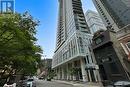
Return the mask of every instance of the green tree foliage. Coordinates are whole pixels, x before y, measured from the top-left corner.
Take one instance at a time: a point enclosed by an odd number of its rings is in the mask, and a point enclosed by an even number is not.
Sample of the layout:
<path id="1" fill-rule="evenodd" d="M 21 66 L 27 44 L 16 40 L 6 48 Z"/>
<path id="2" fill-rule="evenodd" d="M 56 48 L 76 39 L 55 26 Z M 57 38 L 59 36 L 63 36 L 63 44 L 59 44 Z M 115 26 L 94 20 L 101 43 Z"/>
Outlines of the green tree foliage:
<path id="1" fill-rule="evenodd" d="M 6 79 L 10 76 L 17 73 L 22 73 L 28 75 L 33 74 L 35 73 L 39 62 L 41 57 L 42 51 L 40 46 L 36 45 L 36 42 L 37 40 L 35 36 L 36 32 L 36 27 L 38 26 L 39 22 L 40 21 L 34 20 L 34 19 L 31 15 L 26 12 L 25 13 L 21 15 L 22 14 L 4 14 L 0 15 L 0 81 L 2 78 L 6 78 Z"/>
<path id="2" fill-rule="evenodd" d="M 81 71 L 80 68 L 70 68 L 67 73 L 70 75 L 71 75 L 71 79 L 73 79 L 73 76 L 75 76 L 77 81 L 78 79 L 79 81 L 79 72 Z"/>

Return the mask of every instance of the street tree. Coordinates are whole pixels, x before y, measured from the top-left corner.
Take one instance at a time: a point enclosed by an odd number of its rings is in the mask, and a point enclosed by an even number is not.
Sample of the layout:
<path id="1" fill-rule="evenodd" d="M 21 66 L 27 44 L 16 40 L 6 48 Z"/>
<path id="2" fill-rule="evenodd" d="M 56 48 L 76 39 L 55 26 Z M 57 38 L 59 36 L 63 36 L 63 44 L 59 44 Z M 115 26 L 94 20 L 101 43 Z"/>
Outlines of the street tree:
<path id="1" fill-rule="evenodd" d="M 5 82 L 13 75 L 18 73 L 23 74 L 29 75 L 34 74 L 36 73 L 37 67 L 41 59 L 42 50 L 40 46 L 36 44 L 37 38 L 36 40 L 36 36 L 35 36 L 37 31 L 36 29 L 39 24 L 39 21 L 35 20 L 28 12 L 23 13 L 25 14 L 17 14 L 19 13 L 13 14 L 4 14 L 0 15 L 0 83 L 2 79 L 5 79 Z"/>

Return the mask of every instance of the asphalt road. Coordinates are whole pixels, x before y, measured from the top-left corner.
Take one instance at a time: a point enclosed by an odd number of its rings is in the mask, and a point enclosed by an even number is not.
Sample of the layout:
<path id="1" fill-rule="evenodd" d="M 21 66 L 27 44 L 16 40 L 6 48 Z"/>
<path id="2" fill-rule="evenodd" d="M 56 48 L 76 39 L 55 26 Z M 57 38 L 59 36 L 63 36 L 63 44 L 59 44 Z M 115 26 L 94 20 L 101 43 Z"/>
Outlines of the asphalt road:
<path id="1" fill-rule="evenodd" d="M 36 83 L 37 87 L 74 87 L 74 86 L 62 83 L 55 82 L 53 81 L 49 81 L 37 80 Z"/>

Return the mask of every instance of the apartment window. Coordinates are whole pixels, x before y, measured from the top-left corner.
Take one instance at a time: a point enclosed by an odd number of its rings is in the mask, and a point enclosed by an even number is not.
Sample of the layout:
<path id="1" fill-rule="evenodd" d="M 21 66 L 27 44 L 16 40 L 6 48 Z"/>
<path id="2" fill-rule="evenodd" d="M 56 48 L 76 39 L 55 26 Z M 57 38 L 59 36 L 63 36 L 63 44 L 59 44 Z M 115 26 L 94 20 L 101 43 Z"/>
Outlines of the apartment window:
<path id="1" fill-rule="evenodd" d="M 79 37 L 80 48 L 80 52 L 83 53 L 84 53 L 84 51 L 82 39 L 83 38 Z"/>
<path id="2" fill-rule="evenodd" d="M 110 22 L 107 24 L 110 25 Z"/>
<path id="3" fill-rule="evenodd" d="M 95 42 L 97 43 L 95 44 L 99 44 L 103 41 L 99 38 L 97 38 Z"/>
<path id="4" fill-rule="evenodd" d="M 81 48 L 83 45 L 82 38 L 80 37 L 79 36 L 79 41 Z"/>
<path id="5" fill-rule="evenodd" d="M 89 58 L 87 54 L 86 59 L 86 63 L 90 64 L 89 63 Z"/>
<path id="6" fill-rule="evenodd" d="M 130 19 L 126 19 L 127 23 L 129 20 Z"/>
<path id="7" fill-rule="evenodd" d="M 127 47 L 130 52 L 130 42 L 129 40 L 126 44 Z"/>
<path id="8" fill-rule="evenodd" d="M 112 62 L 113 58 L 111 57 L 114 55 L 110 54 L 108 56 L 109 62 Z"/>
<path id="9" fill-rule="evenodd" d="M 85 63 L 86 65 L 87 63 L 86 58 L 83 58 Z"/>
<path id="10" fill-rule="evenodd" d="M 114 30 L 114 28 L 110 28 L 113 30 Z"/>
<path id="11" fill-rule="evenodd" d="M 109 22 L 109 20 L 106 20 L 106 22 Z"/>
<path id="12" fill-rule="evenodd" d="M 124 18 L 127 18 L 125 15 Z"/>
<path id="13" fill-rule="evenodd" d="M 97 45 L 103 42 L 104 37 L 102 36 L 98 38 L 95 40 L 95 42 Z"/>

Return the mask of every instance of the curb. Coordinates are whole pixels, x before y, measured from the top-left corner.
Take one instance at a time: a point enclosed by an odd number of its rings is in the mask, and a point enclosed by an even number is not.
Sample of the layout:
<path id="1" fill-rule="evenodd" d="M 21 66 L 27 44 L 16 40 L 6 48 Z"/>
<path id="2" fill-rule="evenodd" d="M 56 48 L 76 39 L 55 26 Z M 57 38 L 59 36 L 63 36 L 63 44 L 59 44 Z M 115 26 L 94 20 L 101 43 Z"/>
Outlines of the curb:
<path id="1" fill-rule="evenodd" d="M 53 80 L 56 82 L 58 82 L 66 84 L 75 86 L 80 87 L 101 87 L 99 86 L 93 86 L 89 84 L 85 83 L 87 84 L 82 84 L 71 82 L 72 81 L 69 82 L 57 80 Z"/>

